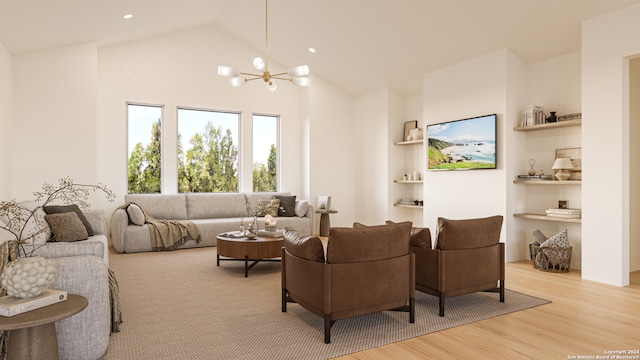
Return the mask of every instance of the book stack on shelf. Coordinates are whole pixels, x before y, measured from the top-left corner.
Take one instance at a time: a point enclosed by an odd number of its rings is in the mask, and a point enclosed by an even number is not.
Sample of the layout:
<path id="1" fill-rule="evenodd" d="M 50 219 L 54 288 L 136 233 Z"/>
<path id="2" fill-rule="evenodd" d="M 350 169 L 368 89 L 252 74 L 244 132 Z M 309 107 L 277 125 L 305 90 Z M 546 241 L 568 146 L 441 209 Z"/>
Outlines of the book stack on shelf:
<path id="1" fill-rule="evenodd" d="M 403 198 L 399 200 L 397 204 L 402 205 L 415 205 L 414 201 L 410 198 Z"/>
<path id="2" fill-rule="evenodd" d="M 45 289 L 40 295 L 30 298 L 24 299 L 8 295 L 0 297 L 0 316 L 9 317 L 58 303 L 67 300 L 67 291 L 49 289 Z"/>
<path id="3" fill-rule="evenodd" d="M 518 180 L 554 180 L 553 175 L 518 175 Z"/>
<path id="4" fill-rule="evenodd" d="M 546 123 L 545 122 L 545 114 L 542 106 L 527 105 L 522 113 L 522 117 L 521 126 L 532 126 Z"/>
<path id="5" fill-rule="evenodd" d="M 565 209 L 555 208 L 551 208 L 546 210 L 546 215 L 550 217 L 567 218 L 581 218 L 581 209 Z"/>

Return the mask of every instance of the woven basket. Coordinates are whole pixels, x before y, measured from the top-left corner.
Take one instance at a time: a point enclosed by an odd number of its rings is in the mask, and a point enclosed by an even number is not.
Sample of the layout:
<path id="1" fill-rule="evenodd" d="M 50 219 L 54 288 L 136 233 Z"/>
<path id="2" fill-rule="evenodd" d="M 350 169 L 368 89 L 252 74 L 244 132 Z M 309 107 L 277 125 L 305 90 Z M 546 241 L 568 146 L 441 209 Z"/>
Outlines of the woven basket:
<path id="1" fill-rule="evenodd" d="M 554 272 L 569 272 L 570 270 L 572 247 L 564 248 L 551 248 L 547 247 L 541 248 L 538 245 L 530 244 L 530 250 L 534 268 L 541 271 Z"/>

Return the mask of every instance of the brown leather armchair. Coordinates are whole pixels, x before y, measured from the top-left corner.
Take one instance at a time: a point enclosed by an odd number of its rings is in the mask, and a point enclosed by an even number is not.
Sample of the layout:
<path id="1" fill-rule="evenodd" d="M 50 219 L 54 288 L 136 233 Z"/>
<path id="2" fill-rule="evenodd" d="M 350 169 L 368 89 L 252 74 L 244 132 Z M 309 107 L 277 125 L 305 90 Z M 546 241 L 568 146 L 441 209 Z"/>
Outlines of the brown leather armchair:
<path id="1" fill-rule="evenodd" d="M 494 291 L 500 293 L 500 301 L 504 303 L 505 257 L 505 250 L 504 243 L 499 242 L 503 216 L 495 216 L 486 218 L 461 220 L 450 220 L 438 217 L 438 231 L 436 249 L 413 246 L 409 250 L 416 255 L 416 289 L 423 292 L 439 297 L 439 315 L 444 317 L 445 298 L 481 291 Z"/>
<path id="2" fill-rule="evenodd" d="M 408 311 L 410 324 L 414 322 L 415 274 L 415 256 L 409 252 L 409 236 L 411 229 L 411 222 L 402 224 L 352 228 L 331 228 L 328 240 L 326 262 L 320 238 L 314 237 L 304 237 L 286 228 L 282 260 L 282 312 L 287 312 L 287 302 L 295 302 L 315 314 L 324 318 L 324 343 L 330 343 L 330 327 L 336 320 L 388 310 Z"/>

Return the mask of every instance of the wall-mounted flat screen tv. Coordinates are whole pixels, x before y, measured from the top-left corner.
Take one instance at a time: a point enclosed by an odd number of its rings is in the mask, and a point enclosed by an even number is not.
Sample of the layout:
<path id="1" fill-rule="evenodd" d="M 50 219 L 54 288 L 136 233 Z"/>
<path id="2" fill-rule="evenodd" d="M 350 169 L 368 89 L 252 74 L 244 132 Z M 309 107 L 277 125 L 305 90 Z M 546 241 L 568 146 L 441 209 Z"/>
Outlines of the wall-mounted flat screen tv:
<path id="1" fill-rule="evenodd" d="M 428 170 L 461 170 L 484 169 L 496 169 L 496 130 L 497 118 L 496 114 L 482 116 L 428 125 L 427 129 L 428 147 Z"/>

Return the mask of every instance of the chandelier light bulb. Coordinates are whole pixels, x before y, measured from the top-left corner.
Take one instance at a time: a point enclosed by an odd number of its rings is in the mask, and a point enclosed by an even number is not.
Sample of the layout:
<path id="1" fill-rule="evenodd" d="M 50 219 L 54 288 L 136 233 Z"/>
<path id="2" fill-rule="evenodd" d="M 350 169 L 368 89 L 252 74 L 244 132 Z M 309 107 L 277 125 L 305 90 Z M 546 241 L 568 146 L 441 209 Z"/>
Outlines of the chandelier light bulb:
<path id="1" fill-rule="evenodd" d="M 271 92 L 273 92 L 277 89 L 277 85 L 275 83 L 271 82 L 269 84 L 268 82 L 268 87 Z"/>
<path id="2" fill-rule="evenodd" d="M 257 57 L 253 60 L 253 64 L 255 68 L 259 71 L 264 71 L 265 69 L 265 63 L 263 59 L 259 57 Z"/>
<path id="3" fill-rule="evenodd" d="M 288 70 L 288 75 L 292 77 L 300 77 L 309 75 L 309 67 L 306 65 L 301 65 L 296 67 L 295 67 Z"/>
<path id="4" fill-rule="evenodd" d="M 237 87 L 242 86 L 246 84 L 245 78 L 243 77 L 234 77 L 229 80 L 229 84 L 233 87 Z"/>
<path id="5" fill-rule="evenodd" d="M 218 76 L 236 77 L 240 76 L 240 70 L 236 68 L 228 66 L 224 66 L 220 65 L 221 66 L 218 66 Z"/>
<path id="6" fill-rule="evenodd" d="M 301 86 L 305 87 L 310 86 L 311 80 L 310 82 L 310 78 L 306 77 L 293 77 L 292 79 L 292 83 L 297 86 Z"/>

